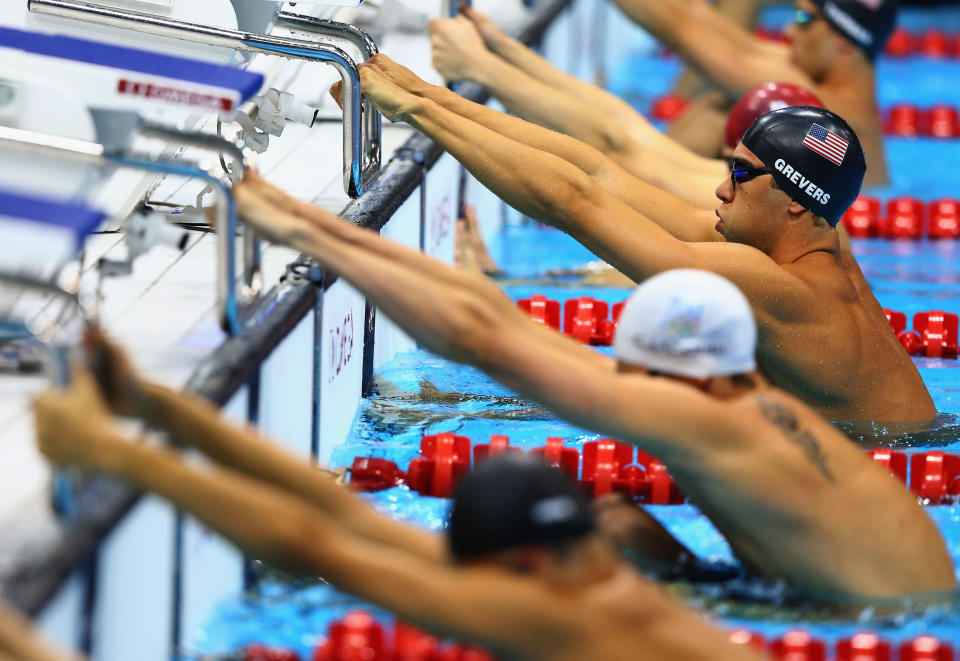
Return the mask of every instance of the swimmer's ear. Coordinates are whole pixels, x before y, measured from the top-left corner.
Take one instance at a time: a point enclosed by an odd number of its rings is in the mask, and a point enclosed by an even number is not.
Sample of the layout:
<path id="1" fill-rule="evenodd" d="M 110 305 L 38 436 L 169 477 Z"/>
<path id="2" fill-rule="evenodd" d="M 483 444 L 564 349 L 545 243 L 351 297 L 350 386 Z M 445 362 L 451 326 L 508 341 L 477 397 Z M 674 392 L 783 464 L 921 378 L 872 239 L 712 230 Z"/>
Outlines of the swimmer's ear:
<path id="1" fill-rule="evenodd" d="M 329 91 L 330 95 L 341 109 L 343 108 L 343 103 L 342 99 L 343 91 L 343 85 L 342 81 L 338 81 L 333 85 L 332 85 Z"/>
<path id="2" fill-rule="evenodd" d="M 792 218 L 796 219 L 805 213 L 809 212 L 809 209 L 797 202 L 792 200 L 788 206 L 788 212 Z"/>

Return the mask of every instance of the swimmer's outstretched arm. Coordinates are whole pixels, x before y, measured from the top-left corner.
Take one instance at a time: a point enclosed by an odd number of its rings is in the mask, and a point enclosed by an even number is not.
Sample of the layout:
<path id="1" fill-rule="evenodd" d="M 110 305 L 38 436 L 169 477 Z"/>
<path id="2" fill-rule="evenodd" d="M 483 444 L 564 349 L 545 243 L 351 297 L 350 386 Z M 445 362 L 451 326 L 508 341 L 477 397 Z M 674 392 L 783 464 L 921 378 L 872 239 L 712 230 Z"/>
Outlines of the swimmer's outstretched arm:
<path id="1" fill-rule="evenodd" d="M 235 425 L 224 420 L 219 410 L 199 396 L 180 393 L 160 385 L 144 381 L 135 374 L 122 351 L 95 331 L 88 340 L 89 350 L 97 355 L 102 391 L 113 411 L 120 415 L 142 419 L 149 427 L 169 433 L 174 440 L 202 452 L 216 463 L 299 496 L 349 526 L 353 533 L 379 543 L 393 546 L 438 562 L 446 558 L 446 551 L 439 537 L 384 517 L 335 482 L 332 475 L 306 462 L 282 448 L 279 444 L 267 442 L 252 427 Z"/>
<path id="2" fill-rule="evenodd" d="M 811 79 L 788 61 L 785 50 L 778 46 L 765 43 L 722 14 L 714 7 L 703 0 L 614 0 L 621 10 L 637 23 L 674 50 L 691 65 L 734 98 L 739 97 L 755 86 L 771 81 L 794 83 L 811 89 L 815 87 Z"/>
<path id="3" fill-rule="evenodd" d="M 81 661 L 81 657 L 59 650 L 40 637 L 28 619 L 12 608 L 0 602 L 0 661 Z"/>
<path id="4" fill-rule="evenodd" d="M 721 402 L 678 383 L 615 372 L 612 360 L 534 322 L 503 297 L 489 280 L 473 274 L 461 274 L 461 282 L 475 279 L 476 287 L 453 284 L 457 270 L 309 205 L 281 209 L 270 199 L 271 188 L 254 175 L 235 189 L 242 217 L 266 237 L 310 254 L 364 294 L 425 348 L 449 359 L 475 366 L 526 397 L 542 403 L 572 423 L 640 445 L 666 462 L 697 458 L 710 438 L 738 438 L 744 435 L 731 430 Z"/>
<path id="5" fill-rule="evenodd" d="M 701 207 L 685 202 L 680 190 L 690 193 L 710 191 L 725 173 L 725 163 L 708 161 L 712 165 L 721 167 L 721 174 L 714 173 L 705 179 L 702 173 L 685 169 L 652 154 L 651 169 L 678 191 L 673 193 L 661 189 L 629 172 L 598 150 L 581 141 L 473 102 L 444 87 L 429 84 L 404 67 L 381 54 L 372 59 L 370 64 L 403 89 L 436 103 L 445 109 L 510 139 L 562 158 L 582 170 L 607 190 L 679 238 L 689 241 L 714 241 L 723 239 L 714 229 L 716 219 L 711 209 L 715 207 L 716 198 Z M 707 196 L 700 194 L 701 202 Z M 658 162 L 664 167 L 655 167 Z"/>
<path id="6" fill-rule="evenodd" d="M 340 589 L 386 609 L 435 633 L 522 654 L 524 658 L 543 658 L 536 654 L 556 640 L 559 645 L 578 625 L 571 614 L 575 609 L 534 581 L 508 577 L 499 572 L 455 568 L 356 535 L 342 522 L 291 493 L 226 469 L 193 469 L 175 452 L 129 441 L 111 422 L 90 375 L 84 370 L 76 370 L 70 389 L 42 394 L 35 402 L 38 442 L 41 449 L 54 462 L 112 474 L 138 487 L 158 494 L 225 536 L 247 552 L 282 569 L 324 577 Z"/>
<path id="7" fill-rule="evenodd" d="M 515 115 L 532 123 L 569 136 L 598 150 L 635 177 L 704 208 L 713 208 L 716 203 L 711 191 L 724 173 L 724 163 L 699 156 L 657 129 L 631 107 L 598 88 L 594 92 L 613 98 L 606 105 L 623 104 L 615 113 L 606 110 L 591 97 L 551 86 L 484 49 L 482 44 L 471 44 L 470 36 L 476 37 L 474 28 L 463 18 L 455 19 L 438 19 L 431 22 L 434 66 L 448 78 L 473 80 L 483 85 Z M 410 90 L 430 98 L 452 111 L 479 122 L 514 139 L 525 140 L 485 121 L 479 111 L 469 109 L 470 102 L 442 87 L 446 94 L 428 88 L 422 92 Z M 566 154 L 550 151 L 580 166 L 589 173 L 594 173 Z M 637 190 L 632 196 L 641 201 L 649 195 L 649 191 Z M 634 187 L 623 186 L 618 189 L 630 194 Z M 629 199 L 623 198 L 634 207 L 643 210 Z M 501 114 L 484 106 L 489 113 Z"/>
<path id="8" fill-rule="evenodd" d="M 436 140 L 486 186 L 521 213 L 543 220 L 565 231 L 624 274 L 638 282 L 672 268 L 699 268 L 716 272 L 733 281 L 749 298 L 762 325 L 766 314 L 785 321 L 803 316 L 817 301 L 811 289 L 757 249 L 726 242 L 694 243 L 681 241 L 613 195 L 579 169 L 560 158 L 522 144 L 450 112 L 430 100 L 408 93 L 373 66 L 361 66 L 361 80 L 365 94 L 388 117 L 403 119 Z"/>

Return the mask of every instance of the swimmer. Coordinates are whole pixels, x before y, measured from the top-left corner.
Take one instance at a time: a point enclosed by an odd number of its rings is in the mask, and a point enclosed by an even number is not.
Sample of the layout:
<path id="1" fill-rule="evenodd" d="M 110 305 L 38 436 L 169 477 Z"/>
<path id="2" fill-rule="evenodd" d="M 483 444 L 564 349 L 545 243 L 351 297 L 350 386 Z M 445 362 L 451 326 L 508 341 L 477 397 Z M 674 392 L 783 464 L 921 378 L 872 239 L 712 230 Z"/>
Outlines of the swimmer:
<path id="1" fill-rule="evenodd" d="M 752 301 L 761 331 L 758 355 L 761 367 L 774 384 L 805 401 L 830 420 L 928 421 L 936 417 L 936 409 L 915 365 L 895 337 L 881 307 L 861 278 L 858 282 L 836 227 L 842 214 L 858 195 L 866 167 L 857 135 L 845 121 L 830 111 L 809 107 L 784 108 L 764 115 L 751 126 L 734 152 L 733 168 L 716 189 L 720 205 L 713 214 L 648 185 L 622 179 L 597 156 L 601 172 L 592 171 L 567 138 L 460 98 L 462 114 L 433 101 L 435 95 L 457 95 L 431 87 L 381 53 L 360 68 L 364 93 L 387 117 L 403 119 L 438 142 L 489 189 L 523 213 L 568 232 L 596 255 L 638 283 L 671 268 L 694 267 L 711 270 L 732 280 Z"/>
<path id="2" fill-rule="evenodd" d="M 866 182 L 869 187 L 888 183 L 888 174 L 883 148 L 883 134 L 876 102 L 875 59 L 882 51 L 895 25 L 898 6 L 897 0 L 794 0 L 795 18 L 787 30 L 789 46 L 763 40 L 725 17 L 705 0 L 613 0 L 625 14 L 664 43 L 733 100 L 752 88 L 768 81 L 795 83 L 813 91 L 831 109 L 847 119 L 861 138 L 869 167 Z M 719 127 L 713 129 L 717 147 L 720 140 Z"/>
<path id="3" fill-rule="evenodd" d="M 0 660 L 5 661 L 81 661 L 81 656 L 66 653 L 50 644 L 34 629 L 29 619 L 7 604 L 0 602 Z"/>
<path id="4" fill-rule="evenodd" d="M 682 489 L 716 525 L 746 568 L 759 576 L 784 581 L 797 590 L 820 600 L 893 599 L 924 592 L 939 593 L 954 588 L 953 567 L 936 527 L 909 491 L 797 398 L 771 385 L 756 369 L 757 328 L 749 303 L 736 287 L 716 274 L 692 269 L 673 270 L 647 278 L 625 305 L 614 340 L 614 360 L 604 356 L 547 327 L 532 322 L 487 279 L 451 268 L 286 195 L 252 173 L 235 191 L 242 217 L 266 237 L 305 252 L 355 286 L 425 348 L 447 358 L 478 367 L 522 396 L 543 405 L 573 424 L 636 445 L 663 460 Z"/>
<path id="5" fill-rule="evenodd" d="M 638 178 L 702 208 L 714 208 L 716 182 L 727 173 L 725 161 L 696 154 L 674 139 L 656 129 L 642 114 L 613 94 L 560 71 L 524 44 L 510 37 L 477 10 L 464 7 L 462 16 L 452 19 L 434 19 L 430 24 L 434 67 L 446 78 L 452 80 L 471 80 L 483 85 L 512 113 L 525 120 L 570 136 L 598 149 L 626 171 Z M 767 82 L 746 92 L 728 116 L 722 130 L 726 141 L 722 155 L 728 158 L 751 122 L 764 112 L 792 105 L 824 105 L 813 93 L 797 85 Z"/>
<path id="6" fill-rule="evenodd" d="M 502 658 L 553 661 L 647 659 L 761 661 L 762 654 L 739 644 L 636 572 L 596 530 L 592 510 L 576 486 L 556 470 L 529 456 L 498 457 L 481 464 L 458 484 L 446 534 L 438 535 L 382 517 L 366 502 L 319 475 L 309 463 L 262 439 L 251 429 L 227 424 L 212 406 L 137 379 L 127 372 L 125 397 L 112 402 L 119 412 L 138 415 L 206 454 L 218 465 L 202 468 L 173 451 L 136 443 L 116 426 L 89 370 L 77 369 L 70 390 L 44 394 L 35 402 L 40 449 L 54 461 L 106 472 L 166 498 L 233 541 L 246 552 L 281 569 L 322 577 L 340 589 L 387 610 L 431 633 L 486 647 Z"/>

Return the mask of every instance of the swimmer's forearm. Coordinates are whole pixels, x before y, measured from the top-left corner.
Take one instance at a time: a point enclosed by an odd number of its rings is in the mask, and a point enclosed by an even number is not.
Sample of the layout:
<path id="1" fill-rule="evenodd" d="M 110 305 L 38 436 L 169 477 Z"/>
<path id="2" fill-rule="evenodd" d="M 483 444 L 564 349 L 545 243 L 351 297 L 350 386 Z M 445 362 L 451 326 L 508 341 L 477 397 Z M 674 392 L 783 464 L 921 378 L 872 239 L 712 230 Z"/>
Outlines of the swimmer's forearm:
<path id="1" fill-rule="evenodd" d="M 438 142 L 470 171 L 477 179 L 514 208 L 528 216 L 550 222 L 557 222 L 566 215 L 570 200 L 580 194 L 581 190 L 595 185 L 587 174 L 563 159 L 512 140 L 426 100 L 406 118 L 408 122 Z"/>
<path id="2" fill-rule="evenodd" d="M 218 410 L 203 400 L 151 384 L 146 384 L 151 417 L 154 426 L 165 429 L 178 440 L 198 450 L 220 465 L 270 484 L 305 499 L 339 521 L 355 533 L 381 543 L 397 546 L 431 559 L 443 559 L 442 543 L 432 535 L 413 530 L 380 516 L 368 505 L 335 482 L 336 474 L 310 464 L 273 443 L 267 442 L 252 429 L 239 427 L 226 421 Z"/>
<path id="3" fill-rule="evenodd" d="M 509 37 L 509 41 L 495 50 L 500 57 L 529 76 L 558 91 L 590 107 L 604 116 L 621 123 L 632 121 L 639 113 L 617 96 L 597 86 L 569 74 L 556 67 L 523 43 Z"/>
<path id="4" fill-rule="evenodd" d="M 0 603 L 0 660 L 7 661 L 80 661 L 81 657 L 55 649 L 46 641 L 42 639 L 31 625 L 28 619 L 11 608 Z"/>
<path id="5" fill-rule="evenodd" d="M 471 101 L 446 88 L 434 87 L 423 95 L 449 110 L 465 118 L 478 123 L 508 138 L 555 155 L 573 164 L 591 176 L 595 175 L 613 163 L 607 157 L 588 143 L 557 131 L 551 130 L 533 121 L 527 121 Z M 525 114 L 512 109 L 517 114 L 522 116 Z"/>
<path id="6" fill-rule="evenodd" d="M 140 488 L 158 494 L 197 518 L 251 554 L 283 569 L 321 574 L 332 569 L 331 562 L 323 562 L 336 554 L 337 540 L 344 533 L 332 520 L 316 511 L 303 500 L 260 482 L 230 471 L 217 469 L 197 470 L 190 468 L 175 452 L 127 443 L 119 443 L 110 449 L 110 455 L 96 460 L 94 467 L 112 474 Z"/>
<path id="7" fill-rule="evenodd" d="M 574 93 L 548 84 L 534 77 L 496 56 L 492 55 L 479 59 L 473 69 L 472 79 L 484 86 L 512 113 L 532 123 L 572 137 L 606 153 L 614 153 L 625 149 L 628 133 L 612 114 L 597 108 L 593 102 L 587 102 L 584 98 L 585 92 Z"/>

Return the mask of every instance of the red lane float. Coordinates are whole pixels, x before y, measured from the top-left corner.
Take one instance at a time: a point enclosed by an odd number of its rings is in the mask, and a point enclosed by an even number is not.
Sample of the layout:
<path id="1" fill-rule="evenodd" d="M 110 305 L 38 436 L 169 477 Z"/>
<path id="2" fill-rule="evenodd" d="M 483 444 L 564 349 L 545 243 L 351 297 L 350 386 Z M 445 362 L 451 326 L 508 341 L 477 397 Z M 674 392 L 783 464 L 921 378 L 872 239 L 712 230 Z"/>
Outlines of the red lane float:
<path id="1" fill-rule="evenodd" d="M 580 466 L 580 454 L 577 449 L 564 446 L 562 437 L 547 437 L 545 446 L 531 449 L 530 454 L 541 457 L 547 464 L 561 470 L 572 482 L 578 482 Z"/>
<path id="2" fill-rule="evenodd" d="M 887 204 L 887 216 L 882 216 L 880 201 L 875 198 L 867 196 L 859 196 L 843 215 L 842 220 L 850 236 L 854 238 L 866 238 L 879 237 L 897 239 L 919 239 L 925 236 L 936 240 L 960 238 L 960 201 L 953 199 L 940 199 L 931 201 L 928 206 L 915 198 L 907 197 L 893 198 Z"/>
<path id="3" fill-rule="evenodd" d="M 568 299 L 562 306 L 563 332 L 584 344 L 607 346 L 612 344 L 616 323 L 623 306 L 621 302 L 613 306 L 613 318 L 608 318 L 611 308 L 606 302 L 589 297 L 581 297 L 574 299 Z M 527 299 L 520 299 L 517 304 L 520 309 L 528 313 L 534 321 L 561 330 L 561 307 L 558 301 L 548 299 L 540 294 Z"/>
<path id="4" fill-rule="evenodd" d="M 907 483 L 907 478 L 908 460 L 906 454 L 888 449 L 883 448 L 867 451 L 866 454 L 905 484 Z"/>
<path id="5" fill-rule="evenodd" d="M 519 308 L 527 313 L 534 321 L 553 328 L 560 331 L 560 307 L 557 301 L 550 300 L 542 295 L 533 295 L 530 299 L 520 299 L 517 304 Z"/>
<path id="6" fill-rule="evenodd" d="M 916 313 L 913 317 L 913 331 L 906 330 L 906 314 L 885 308 L 886 316 L 899 341 L 910 355 L 944 359 L 958 359 L 958 315 L 941 311 L 929 311 Z"/>
<path id="7" fill-rule="evenodd" d="M 868 238 L 877 236 L 880 232 L 881 220 L 879 199 L 867 196 L 859 196 L 844 214 L 842 219 L 847 230 L 851 237 L 858 238 Z"/>
<path id="8" fill-rule="evenodd" d="M 470 450 L 471 442 L 469 438 L 451 433 L 445 433 L 422 437 L 420 451 L 422 456 L 413 459 L 409 465 L 407 473 L 407 484 L 419 493 L 440 497 L 451 497 L 457 482 L 470 470 Z"/>
<path id="9" fill-rule="evenodd" d="M 887 238 L 898 239 L 919 239 L 923 237 L 924 231 L 924 205 L 920 200 L 910 197 L 898 197 L 888 201 L 886 209 L 887 213 L 886 218 L 880 222 L 880 235 Z"/>
<path id="10" fill-rule="evenodd" d="M 910 488 L 919 497 L 932 504 L 941 504 L 955 500 L 960 491 L 960 457 L 940 451 L 931 451 L 912 455 L 910 459 Z"/>
<path id="11" fill-rule="evenodd" d="M 943 643 L 937 638 L 930 636 L 922 636 L 901 644 L 899 657 L 900 661 L 953 661 L 954 657 L 953 650 L 947 645 Z"/>
<path id="12" fill-rule="evenodd" d="M 674 94 L 668 94 L 658 98 L 652 103 L 650 111 L 651 117 L 656 120 L 671 122 L 680 117 L 686 110 L 689 106 L 690 102 L 686 97 Z"/>
<path id="13" fill-rule="evenodd" d="M 258 643 L 254 643 L 245 647 L 240 657 L 244 661 L 302 661 L 296 652 L 284 648 L 270 647 Z"/>
<path id="14" fill-rule="evenodd" d="M 392 627 L 376 620 L 363 610 L 350 612 L 342 619 L 330 624 L 326 640 L 315 648 L 311 661 L 496 661 L 494 656 L 482 649 L 453 642 L 445 642 L 395 618 Z M 824 661 L 828 658 L 838 661 L 892 661 L 895 645 L 873 632 L 860 632 L 849 638 L 839 640 L 832 647 L 833 654 L 828 657 L 831 645 L 803 630 L 792 630 L 767 644 L 761 635 L 744 629 L 729 632 L 730 641 L 737 644 L 748 645 L 781 661 Z M 900 643 L 898 647 L 898 661 L 954 661 L 954 653 L 949 644 L 931 636 L 923 635 Z M 244 661 L 301 661 L 294 651 L 255 644 L 245 648 L 241 656 Z"/>
<path id="15" fill-rule="evenodd" d="M 900 103 L 889 107 L 886 112 L 886 118 L 884 122 L 884 130 L 887 135 L 906 138 L 927 137 L 949 139 L 960 137 L 960 111 L 954 106 L 946 104 L 938 104 L 925 109 L 909 103 Z"/>
<path id="16" fill-rule="evenodd" d="M 836 645 L 836 661 L 891 661 L 891 646 L 889 642 L 881 639 L 873 632 L 861 632 L 848 639 L 838 641 Z"/>
<path id="17" fill-rule="evenodd" d="M 933 201 L 930 206 L 930 221 L 928 234 L 931 239 L 954 239 L 960 237 L 960 204 L 956 200 L 942 199 Z"/>
<path id="18" fill-rule="evenodd" d="M 490 442 L 487 444 L 478 444 L 473 447 L 473 457 L 474 465 L 490 457 L 510 453 L 522 453 L 521 449 L 509 446 L 509 436 L 499 434 L 495 434 L 490 436 Z"/>
<path id="19" fill-rule="evenodd" d="M 825 661 L 826 655 L 826 646 L 823 641 L 812 637 L 808 632 L 801 630 L 789 631 L 782 637 L 773 641 L 770 646 L 770 650 L 774 658 L 786 661 Z"/>
<path id="20" fill-rule="evenodd" d="M 581 453 L 576 448 L 566 447 L 560 437 L 549 437 L 544 446 L 530 449 L 529 453 L 558 468 L 588 496 L 594 498 L 613 493 L 620 493 L 640 504 L 679 505 L 688 502 L 664 464 L 655 457 L 628 444 L 610 439 L 586 442 Z M 496 454 L 522 452 L 520 448 L 511 447 L 507 435 L 492 435 L 489 443 L 472 446 L 469 438 L 448 433 L 422 437 L 421 456 L 412 459 L 405 474 L 395 463 L 382 458 L 356 457 L 350 470 L 350 484 L 358 491 L 378 491 L 405 484 L 422 495 L 450 498 L 458 482 L 471 468 L 471 454 L 475 465 Z M 919 498 L 932 505 L 951 503 L 960 498 L 960 456 L 939 451 L 918 452 L 909 456 L 902 452 L 881 448 L 864 452 L 911 489 Z"/>

